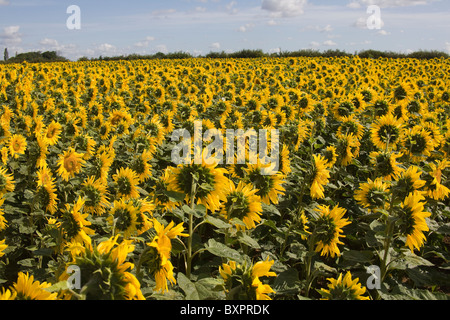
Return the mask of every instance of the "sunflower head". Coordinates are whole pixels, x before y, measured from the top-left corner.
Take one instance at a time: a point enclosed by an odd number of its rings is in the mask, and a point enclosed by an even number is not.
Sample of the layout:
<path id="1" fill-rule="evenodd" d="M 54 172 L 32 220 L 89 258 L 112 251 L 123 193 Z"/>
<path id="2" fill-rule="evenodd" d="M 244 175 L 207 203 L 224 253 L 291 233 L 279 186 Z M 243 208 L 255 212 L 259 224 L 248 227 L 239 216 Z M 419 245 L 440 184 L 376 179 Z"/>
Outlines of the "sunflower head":
<path id="1" fill-rule="evenodd" d="M 343 244 L 340 240 L 341 237 L 346 237 L 341 233 L 343 232 L 342 228 L 350 223 L 347 218 L 342 218 L 346 211 L 346 209 L 335 206 L 332 210 L 327 206 L 320 205 L 314 210 L 319 214 L 314 223 L 313 239 L 316 244 L 316 252 L 321 252 L 321 255 L 329 255 L 333 258 L 336 254 L 340 256 L 340 251 L 337 244 Z"/>
<path id="2" fill-rule="evenodd" d="M 14 284 L 11 289 L 16 300 L 57 300 L 57 293 L 52 293 L 46 290 L 48 288 L 52 285 L 46 282 L 35 281 L 34 276 L 27 273 L 19 272 L 17 281 Z"/>
<path id="3" fill-rule="evenodd" d="M 387 183 L 383 182 L 382 178 L 378 178 L 373 181 L 369 178 L 366 183 L 361 184 L 360 188 L 356 191 L 354 196 L 355 200 L 357 200 L 359 204 L 366 208 L 370 211 L 375 211 L 378 209 L 385 209 L 387 205 L 389 186 Z"/>
<path id="4" fill-rule="evenodd" d="M 240 300 L 271 300 L 271 298 L 267 295 L 275 292 L 269 285 L 262 282 L 260 278 L 265 277 L 272 277 L 276 276 L 275 272 L 270 271 L 274 261 L 269 261 L 269 256 L 263 261 L 259 261 L 254 264 L 252 264 L 246 261 L 242 264 L 239 264 L 234 261 L 222 264 L 219 268 L 219 272 L 223 279 L 225 291 L 227 295 L 227 299 Z"/>
<path id="5" fill-rule="evenodd" d="M 257 190 L 253 188 L 253 185 L 240 182 L 236 188 L 231 180 L 229 190 L 227 190 L 226 201 L 222 206 L 221 213 L 229 220 L 236 218 L 243 222 L 245 225 L 236 224 L 236 229 L 251 229 L 256 227 L 255 222 L 260 222 L 261 220 L 260 216 L 262 212 L 262 209 L 260 197 L 256 195 Z"/>
<path id="6" fill-rule="evenodd" d="M 323 300 L 369 300 L 369 297 L 362 295 L 366 292 L 366 288 L 361 286 L 359 282 L 359 278 L 353 279 L 349 270 L 344 277 L 340 273 L 337 279 L 331 278 L 326 279 L 329 281 L 328 288 L 319 290 L 318 291 L 321 295 Z"/>

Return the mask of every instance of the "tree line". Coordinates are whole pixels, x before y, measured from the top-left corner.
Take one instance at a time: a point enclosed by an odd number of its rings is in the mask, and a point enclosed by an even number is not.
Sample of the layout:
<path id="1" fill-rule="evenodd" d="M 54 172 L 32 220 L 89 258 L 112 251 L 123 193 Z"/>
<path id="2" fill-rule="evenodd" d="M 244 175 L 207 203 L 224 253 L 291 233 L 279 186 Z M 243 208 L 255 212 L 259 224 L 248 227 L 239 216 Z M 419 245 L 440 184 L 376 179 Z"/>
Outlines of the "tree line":
<path id="1" fill-rule="evenodd" d="M 218 52 L 210 52 L 203 56 L 195 56 L 195 58 L 211 58 L 217 59 L 248 58 L 281 57 L 345 57 L 358 56 L 361 58 L 371 58 L 375 59 L 382 58 L 410 58 L 423 59 L 450 58 L 450 55 L 444 52 L 433 50 L 421 50 L 409 53 L 402 53 L 389 51 L 365 50 L 358 52 L 350 53 L 340 50 L 330 50 L 322 51 L 310 49 L 306 49 L 294 51 L 283 51 L 272 53 L 266 53 L 261 50 L 244 49 L 239 51 L 230 53 L 224 51 Z M 81 57 L 77 61 L 112 61 L 125 60 L 129 61 L 134 60 L 169 59 L 185 59 L 194 58 L 190 53 L 181 51 L 168 53 L 158 52 L 154 54 L 149 54 L 143 55 L 135 54 L 106 57 L 100 56 L 96 58 Z M 25 61 L 30 63 L 39 62 L 53 62 L 70 61 L 59 55 L 54 51 L 38 52 L 30 52 L 18 54 L 10 58 L 6 48 L 4 54 L 4 63 L 21 63 Z"/>

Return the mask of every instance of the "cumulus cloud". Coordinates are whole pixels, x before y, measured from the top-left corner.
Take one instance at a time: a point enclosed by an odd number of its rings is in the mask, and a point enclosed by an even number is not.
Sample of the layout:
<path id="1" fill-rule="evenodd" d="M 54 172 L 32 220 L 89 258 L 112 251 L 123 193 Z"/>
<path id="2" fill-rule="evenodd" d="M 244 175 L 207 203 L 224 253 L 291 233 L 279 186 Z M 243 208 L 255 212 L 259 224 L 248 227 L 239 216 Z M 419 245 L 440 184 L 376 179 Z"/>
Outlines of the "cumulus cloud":
<path id="1" fill-rule="evenodd" d="M 151 36 L 147 36 L 145 39 L 136 43 L 135 42 L 135 47 L 140 47 L 140 48 L 144 47 L 148 47 L 150 44 L 150 42 L 155 40 L 155 38 Z"/>
<path id="2" fill-rule="evenodd" d="M 219 42 L 215 42 L 213 43 L 208 47 L 211 49 L 217 50 L 220 49 L 221 46 Z"/>
<path id="3" fill-rule="evenodd" d="M 275 16 L 280 17 L 293 17 L 298 16 L 304 13 L 304 8 L 307 4 L 307 0 L 263 0 L 262 5 L 262 9 L 268 11 Z"/>
<path id="4" fill-rule="evenodd" d="M 239 27 L 237 30 L 237 31 L 242 32 L 246 32 L 250 30 L 254 27 L 254 24 L 248 23 L 244 25 Z"/>
<path id="5" fill-rule="evenodd" d="M 5 0 L 0 0 L 0 6 L 10 5 L 9 4 L 11 3 L 9 1 Z"/>
<path id="6" fill-rule="evenodd" d="M 7 46 L 14 46 L 19 44 L 23 41 L 22 40 L 20 32 L 19 34 L 20 26 L 8 26 L 3 29 L 3 33 L 1 34 L 0 35 L 0 40 L 1 38 L 3 44 Z"/>
<path id="7" fill-rule="evenodd" d="M 445 45 L 446 49 L 450 54 L 450 42 L 446 42 Z"/>

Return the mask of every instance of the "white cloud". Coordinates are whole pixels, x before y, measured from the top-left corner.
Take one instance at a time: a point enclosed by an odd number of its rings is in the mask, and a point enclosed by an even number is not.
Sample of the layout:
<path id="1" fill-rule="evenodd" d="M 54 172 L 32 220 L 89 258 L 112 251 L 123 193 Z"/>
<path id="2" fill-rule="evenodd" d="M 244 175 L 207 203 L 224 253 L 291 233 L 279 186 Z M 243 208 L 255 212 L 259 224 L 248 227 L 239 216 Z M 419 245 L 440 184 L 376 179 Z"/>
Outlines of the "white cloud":
<path id="1" fill-rule="evenodd" d="M 262 9 L 271 12 L 274 16 L 281 17 L 293 17 L 298 16 L 304 13 L 304 8 L 307 4 L 307 0 L 263 0 L 262 5 Z"/>
<path id="2" fill-rule="evenodd" d="M 336 46 L 337 44 L 337 43 L 331 40 L 327 40 L 323 42 L 323 45 L 328 46 Z"/>
<path id="3" fill-rule="evenodd" d="M 381 30 L 377 33 L 380 35 L 386 36 L 391 34 L 391 33 L 385 30 Z"/>
<path id="4" fill-rule="evenodd" d="M 377 5 L 381 7 L 381 8 L 398 7 L 399 7 L 413 6 L 431 4 L 429 3 L 433 2 L 437 0 L 354 0 L 348 4 L 347 7 L 354 8 L 358 8 L 361 6 Z"/>
<path id="5" fill-rule="evenodd" d="M 0 6 L 5 6 L 10 4 L 10 2 L 6 0 L 0 0 Z"/>
<path id="6" fill-rule="evenodd" d="M 239 27 L 237 30 L 237 31 L 242 32 L 246 32 L 252 29 L 253 29 L 254 25 L 255 24 L 248 23 L 244 25 Z"/>
<path id="7" fill-rule="evenodd" d="M 445 45 L 446 49 L 450 54 L 450 42 L 446 42 Z"/>
<path id="8" fill-rule="evenodd" d="M 236 1 L 232 1 L 226 5 L 226 8 L 229 14 L 236 14 L 238 13 L 238 9 L 234 8 L 237 3 Z"/>
<path id="9" fill-rule="evenodd" d="M 165 54 L 169 52 L 169 51 L 166 45 L 164 44 L 160 44 L 156 46 L 155 49 L 158 52 L 165 53 Z"/>
<path id="10" fill-rule="evenodd" d="M 313 40 L 310 44 L 311 47 L 316 48 L 320 47 L 321 44 L 318 42 L 314 41 Z"/>
<path id="11" fill-rule="evenodd" d="M 140 48 L 144 47 L 148 47 L 150 43 L 150 42 L 155 40 L 155 38 L 151 36 L 148 36 L 144 39 L 146 40 L 140 41 L 134 44 L 136 48 L 137 47 L 141 47 Z"/>
<path id="12" fill-rule="evenodd" d="M 216 50 L 220 49 L 221 46 L 219 42 L 216 42 L 212 43 L 209 47 L 210 49 L 214 49 Z"/>
<path id="13" fill-rule="evenodd" d="M 106 54 L 115 53 L 117 50 L 117 48 L 113 45 L 106 43 L 105 43 L 98 45 L 95 49 L 95 51 L 97 51 L 101 53 L 102 54 Z"/>
<path id="14" fill-rule="evenodd" d="M 277 23 L 274 19 L 272 19 L 268 21 L 267 24 L 267 25 L 271 26 L 275 26 L 278 25 L 278 21 Z"/>
<path id="15" fill-rule="evenodd" d="M 48 38 L 44 38 L 44 39 L 40 41 L 40 44 L 45 46 L 52 47 L 59 47 L 59 44 L 57 40 Z"/>
<path id="16" fill-rule="evenodd" d="M 1 35 L 0 33 L 0 38 L 5 46 L 15 46 L 21 43 L 22 42 L 21 35 L 19 32 L 20 28 L 20 26 L 8 26 L 3 29 L 3 33 Z"/>

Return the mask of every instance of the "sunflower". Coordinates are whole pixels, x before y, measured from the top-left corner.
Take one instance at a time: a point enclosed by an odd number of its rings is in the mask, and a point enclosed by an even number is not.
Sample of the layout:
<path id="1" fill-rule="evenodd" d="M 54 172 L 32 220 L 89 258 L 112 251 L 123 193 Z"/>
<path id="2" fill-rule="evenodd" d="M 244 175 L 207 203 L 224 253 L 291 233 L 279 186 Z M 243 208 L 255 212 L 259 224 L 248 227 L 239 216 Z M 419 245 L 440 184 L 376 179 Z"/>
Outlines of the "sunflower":
<path id="1" fill-rule="evenodd" d="M 342 228 L 350 223 L 347 218 L 342 217 L 346 213 L 346 209 L 335 206 L 331 211 L 329 206 L 319 205 L 315 210 L 319 215 L 315 222 L 315 226 L 313 234 L 313 238 L 316 243 L 316 252 L 321 252 L 321 256 L 326 255 L 326 256 L 330 255 L 333 259 L 336 253 L 339 257 L 340 251 L 337 244 L 343 244 L 339 239 L 346 236 L 342 234 Z"/>
<path id="2" fill-rule="evenodd" d="M 276 272 L 269 271 L 274 263 L 274 260 L 269 261 L 269 256 L 263 261 L 259 261 L 252 265 L 246 262 L 243 264 L 238 264 L 234 261 L 230 261 L 222 264 L 219 268 L 219 273 L 224 281 L 225 291 L 227 295 L 227 299 L 238 300 L 272 300 L 267 294 L 275 293 L 273 289 L 267 284 L 263 284 L 260 278 L 263 277 L 272 277 L 276 276 Z"/>
<path id="3" fill-rule="evenodd" d="M 289 149 L 284 143 L 280 154 L 280 163 L 279 168 L 280 166 L 280 172 L 285 175 L 287 175 L 292 171 L 290 165 L 289 153 Z"/>
<path id="4" fill-rule="evenodd" d="M 5 241 L 7 240 L 1 240 L 0 243 L 0 258 L 5 254 L 4 251 L 4 250 L 9 246 L 5 244 Z"/>
<path id="5" fill-rule="evenodd" d="M 404 199 L 412 192 L 420 189 L 425 185 L 426 181 L 420 179 L 422 173 L 420 171 L 419 167 L 412 165 L 407 170 L 402 172 L 401 176 L 398 179 L 396 185 L 395 192 L 399 197 L 400 199 Z"/>
<path id="6" fill-rule="evenodd" d="M 16 295 L 15 300 L 57 300 L 57 293 L 52 293 L 46 290 L 52 284 L 45 282 L 34 281 L 34 276 L 27 273 L 19 272 L 17 280 L 10 289 Z"/>
<path id="7" fill-rule="evenodd" d="M 247 164 L 247 167 L 244 169 L 246 173 L 246 181 L 251 182 L 256 190 L 257 189 L 256 195 L 260 196 L 262 202 L 269 205 L 271 203 L 278 204 L 278 196 L 283 195 L 285 190 L 282 185 L 284 176 L 280 172 L 270 175 L 264 174 L 266 169 L 269 165 L 263 165 L 259 158 L 256 164 Z"/>
<path id="8" fill-rule="evenodd" d="M 25 137 L 21 135 L 17 134 L 15 134 L 10 138 L 9 145 L 9 150 L 12 157 L 17 158 L 20 156 L 18 155 L 24 154 L 26 149 L 27 149 L 27 142 Z"/>
<path id="9" fill-rule="evenodd" d="M 2 291 L 1 293 L 0 291 L 0 301 L 13 300 L 15 300 L 17 296 L 17 294 L 14 290 L 12 291 L 8 289 L 3 288 Z"/>
<path id="10" fill-rule="evenodd" d="M 421 161 L 425 157 L 430 156 L 433 149 L 433 142 L 431 137 L 429 133 L 425 128 L 420 125 L 416 125 L 411 129 L 405 130 L 404 134 L 402 138 L 402 146 L 405 154 L 410 156 L 413 162 L 417 162 Z"/>
<path id="11" fill-rule="evenodd" d="M 377 147 L 382 150 L 386 150 L 388 148 L 395 149 L 400 139 L 402 131 L 403 121 L 394 117 L 392 113 L 382 116 L 376 120 L 375 124 L 371 127 L 372 140 L 373 144 Z"/>
<path id="12" fill-rule="evenodd" d="M 83 154 L 75 152 L 74 148 L 70 148 L 60 156 L 58 163 L 59 167 L 57 173 L 63 180 L 67 181 L 81 171 L 81 169 L 85 162 L 83 158 Z"/>
<path id="13" fill-rule="evenodd" d="M 115 175 L 113 175 L 113 179 L 116 185 L 116 189 L 119 197 L 126 199 L 139 198 L 139 193 L 137 187 L 139 183 L 139 177 L 133 169 L 129 168 L 121 168 L 117 170 Z"/>
<path id="14" fill-rule="evenodd" d="M 385 180 L 389 181 L 396 180 L 404 169 L 400 167 L 396 160 L 401 157 L 402 157 L 402 153 L 386 152 L 382 151 L 380 152 L 371 152 L 370 155 L 371 164 L 372 164 L 377 175 L 382 176 Z"/>
<path id="15" fill-rule="evenodd" d="M 352 276 L 349 270 L 343 278 L 342 272 L 337 279 L 329 278 L 326 279 L 330 282 L 327 289 L 323 289 L 317 290 L 322 296 L 322 300 L 370 300 L 369 297 L 362 295 L 366 292 L 366 288 L 361 286 L 359 282 L 359 278 L 352 280 Z"/>
<path id="16" fill-rule="evenodd" d="M 4 216 L 4 211 L 1 207 L 0 209 L 0 231 L 4 230 L 8 226 L 7 221 L 7 220 Z M 4 203 L 5 199 L 3 198 L 1 198 L 0 201 L 0 206 L 2 206 Z"/>
<path id="17" fill-rule="evenodd" d="M 398 213 L 400 220 L 399 225 L 400 233 L 406 237 L 406 245 L 413 251 L 415 247 L 418 251 L 426 239 L 424 232 L 429 230 L 428 226 L 425 219 L 431 215 L 431 213 L 425 212 L 424 207 L 425 202 L 421 202 L 425 199 L 419 191 L 414 191 L 408 195 L 402 203 Z"/>
<path id="18" fill-rule="evenodd" d="M 330 174 L 327 168 L 327 162 L 322 155 L 313 155 L 313 160 L 312 172 L 310 180 L 311 181 L 310 194 L 313 199 L 320 199 L 324 197 L 324 185 L 328 184 L 329 180 Z"/>
<path id="19" fill-rule="evenodd" d="M 131 164 L 130 165 L 131 169 L 137 174 L 140 182 L 145 182 L 151 175 L 151 169 L 152 167 L 149 162 L 153 157 L 152 152 L 148 150 L 142 150 L 144 151 L 138 155 L 140 156 L 135 157 Z"/>
<path id="20" fill-rule="evenodd" d="M 185 200 L 190 202 L 191 197 L 194 195 L 197 200 L 197 204 L 203 204 L 205 207 L 213 212 L 220 209 L 220 201 L 226 201 L 225 194 L 229 181 L 224 174 L 228 173 L 225 169 L 216 167 L 216 164 L 206 164 L 204 154 L 202 157 L 202 164 L 195 164 L 192 160 L 192 164 L 181 164 L 174 168 L 170 168 L 168 183 L 168 189 L 185 195 Z"/>
<path id="21" fill-rule="evenodd" d="M 340 165 L 345 166 L 349 165 L 352 161 L 355 158 L 359 155 L 360 147 L 360 143 L 357 138 L 357 137 L 352 134 L 344 134 L 339 136 L 338 137 L 338 141 L 336 145 L 336 152 L 338 155 Z"/>
<path id="22" fill-rule="evenodd" d="M 43 138 L 46 143 L 50 146 L 51 146 L 55 145 L 60 137 L 60 135 L 62 131 L 62 125 L 56 121 L 52 121 L 47 127 L 45 131 L 44 130 Z"/>
<path id="23" fill-rule="evenodd" d="M 173 266 L 170 261 L 170 255 L 172 247 L 171 243 L 171 239 L 174 239 L 178 236 L 189 236 L 181 232 L 184 230 L 183 223 L 178 224 L 177 226 L 172 222 L 165 228 L 157 219 L 153 219 L 153 222 L 156 234 L 151 243 L 147 243 L 147 252 L 143 259 L 145 264 L 149 266 L 150 273 L 155 277 L 156 285 L 155 290 L 164 292 L 168 291 L 167 280 L 173 284 L 176 284 L 176 280 L 173 276 Z"/>
<path id="24" fill-rule="evenodd" d="M 168 188 L 168 183 L 169 179 L 170 171 L 169 169 L 165 169 L 163 173 L 155 183 L 154 190 L 151 195 L 151 197 L 156 207 L 160 209 L 163 212 L 169 211 L 170 212 L 178 206 L 179 206 L 181 202 L 177 200 L 170 196 L 170 192 Z"/>
<path id="25" fill-rule="evenodd" d="M 57 204 L 58 198 L 57 198 L 55 181 L 50 170 L 46 165 L 38 170 L 37 174 L 38 178 L 36 182 L 38 187 L 37 192 L 38 195 L 37 198 L 45 209 L 47 211 L 53 214 L 57 211 Z"/>
<path id="26" fill-rule="evenodd" d="M 97 150 L 96 155 L 92 161 L 93 161 L 92 169 L 91 173 L 95 178 L 100 180 L 104 183 L 106 183 L 108 176 L 110 168 L 113 162 L 115 157 L 115 153 L 112 147 L 107 148 L 107 147 L 102 146 Z"/>
<path id="27" fill-rule="evenodd" d="M 5 168 L 0 168 L 0 195 L 4 195 L 5 193 L 14 191 L 15 188 L 13 175 L 11 174 L 7 174 L 7 172 Z"/>
<path id="28" fill-rule="evenodd" d="M 326 162 L 325 166 L 328 168 L 332 168 L 336 162 L 338 156 L 336 152 L 336 147 L 334 146 L 329 146 L 321 152 L 324 159 Z"/>
<path id="29" fill-rule="evenodd" d="M 252 229 L 256 227 L 255 222 L 259 223 L 261 220 L 260 214 L 262 213 L 261 198 L 256 194 L 257 190 L 253 188 L 253 185 L 249 184 L 246 185 L 243 181 L 239 182 L 237 188 L 231 180 L 226 195 L 226 202 L 222 205 L 221 214 L 225 216 L 229 220 L 236 218 L 240 219 L 245 225 L 236 224 L 236 228 L 239 230 Z"/>
<path id="30" fill-rule="evenodd" d="M 81 189 L 81 193 L 84 197 L 85 201 L 85 209 L 87 213 L 100 215 L 104 213 L 106 208 L 109 204 L 108 198 L 106 194 L 106 187 L 100 179 L 95 179 L 95 176 L 91 176 L 85 180 L 82 185 Z"/>
<path id="31" fill-rule="evenodd" d="M 354 197 L 358 202 L 361 206 L 366 207 L 370 211 L 375 211 L 378 209 L 385 209 L 387 205 L 387 200 L 389 189 L 389 184 L 385 183 L 382 178 L 378 178 L 373 181 L 369 178 L 366 183 L 361 184 L 359 188 L 355 193 Z"/>
<path id="32" fill-rule="evenodd" d="M 446 159 L 433 163 L 428 163 L 429 171 L 424 178 L 426 182 L 425 187 L 425 194 L 430 198 L 437 200 L 442 200 L 446 198 L 450 193 L 450 189 L 445 186 L 442 182 L 443 171 L 448 167 L 450 167 L 450 161 Z"/>
<path id="33" fill-rule="evenodd" d="M 128 238 L 137 231 L 137 216 L 139 212 L 138 208 L 135 207 L 132 202 L 122 198 L 119 200 L 115 200 L 111 209 L 108 216 L 107 220 L 109 224 L 113 226 L 115 232 L 123 234 L 124 238 Z"/>
<path id="34" fill-rule="evenodd" d="M 140 284 L 137 279 L 130 271 L 134 268 L 133 264 L 127 261 L 127 255 L 135 250 L 131 240 L 122 240 L 119 244 L 118 240 L 119 234 L 100 243 L 92 249 L 82 250 L 80 254 L 75 257 L 72 264 L 80 268 L 80 273 L 81 277 L 80 282 L 82 286 L 80 293 L 87 300 L 145 300 L 140 288 Z M 60 276 L 60 281 L 68 279 L 69 275 L 65 272 Z"/>
<path id="35" fill-rule="evenodd" d="M 87 220 L 88 213 L 82 213 L 85 201 L 79 196 L 77 200 L 73 205 L 65 204 L 65 210 L 63 213 L 63 219 L 62 226 L 65 232 L 69 242 L 73 244 L 77 243 L 85 246 L 89 248 L 91 247 L 91 238 L 88 236 L 95 234 L 95 230 L 88 228 L 92 223 Z M 70 246 L 70 243 L 68 243 L 67 246 Z"/>
<path id="36" fill-rule="evenodd" d="M 352 115 L 343 117 L 340 121 L 341 122 L 337 132 L 337 135 L 349 134 L 353 134 L 355 136 L 360 140 L 362 137 L 364 133 L 364 126 L 360 124 L 355 115 L 353 113 Z"/>

